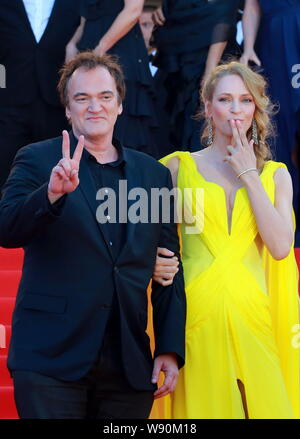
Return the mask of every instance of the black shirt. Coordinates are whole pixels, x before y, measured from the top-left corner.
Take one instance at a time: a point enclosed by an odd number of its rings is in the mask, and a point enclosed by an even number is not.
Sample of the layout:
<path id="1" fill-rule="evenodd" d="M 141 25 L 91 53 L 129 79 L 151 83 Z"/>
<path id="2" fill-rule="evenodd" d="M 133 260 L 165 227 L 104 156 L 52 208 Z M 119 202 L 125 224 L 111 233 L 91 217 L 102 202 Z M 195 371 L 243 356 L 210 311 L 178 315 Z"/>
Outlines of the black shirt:
<path id="1" fill-rule="evenodd" d="M 95 197 L 99 189 L 108 188 L 113 190 L 116 196 L 116 202 L 115 219 L 111 211 L 104 212 L 108 221 L 103 225 L 106 229 L 109 240 L 108 244 L 111 248 L 114 260 L 116 260 L 126 241 L 126 223 L 119 223 L 119 181 L 125 179 L 124 167 L 125 161 L 122 146 L 118 141 L 114 139 L 113 143 L 117 150 L 118 154 L 118 158 L 116 161 L 104 164 L 97 162 L 96 158 L 86 150 L 83 151 L 83 159 L 87 160 L 89 168 L 95 184 Z"/>
<path id="2" fill-rule="evenodd" d="M 95 197 L 99 189 L 109 188 L 115 192 L 116 198 L 116 214 L 114 219 L 109 215 L 110 211 L 105 212 L 108 221 L 101 226 L 106 228 L 106 231 L 110 241 L 108 243 L 111 248 L 114 260 L 116 260 L 126 241 L 126 223 L 119 223 L 119 181 L 125 178 L 124 166 L 125 162 L 122 146 L 118 141 L 114 139 L 112 144 L 116 147 L 118 154 L 118 158 L 116 161 L 104 164 L 99 163 L 94 156 L 84 149 L 82 159 L 87 160 L 88 166 L 95 184 Z M 119 332 L 119 309 L 116 292 L 114 290 L 113 295 L 111 310 L 106 329 L 106 336 L 117 335 Z"/>

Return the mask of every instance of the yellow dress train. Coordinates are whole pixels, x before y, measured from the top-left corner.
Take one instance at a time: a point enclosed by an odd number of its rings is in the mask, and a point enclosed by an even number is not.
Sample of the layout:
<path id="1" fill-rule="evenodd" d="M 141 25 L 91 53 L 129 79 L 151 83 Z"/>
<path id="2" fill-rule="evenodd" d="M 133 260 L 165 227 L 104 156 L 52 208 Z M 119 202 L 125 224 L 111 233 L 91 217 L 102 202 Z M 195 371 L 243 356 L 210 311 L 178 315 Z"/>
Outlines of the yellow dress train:
<path id="1" fill-rule="evenodd" d="M 300 417 L 300 398 L 299 357 L 298 272 L 293 248 L 287 258 L 280 261 L 275 260 L 257 238 L 258 232 L 245 187 L 240 188 L 237 192 L 232 214 L 232 226 L 229 234 L 225 191 L 218 184 L 205 180 L 198 170 L 195 161 L 189 152 L 176 152 L 160 160 L 165 165 L 172 156 L 180 159 L 177 185 L 183 195 L 184 219 L 180 226 L 183 264 L 187 297 L 186 364 L 181 370 L 176 390 L 171 397 L 156 401 L 151 416 L 178 419 L 239 419 L 245 416 L 238 380 L 244 385 L 249 418 L 279 419 Z M 268 161 L 259 177 L 270 199 L 274 204 L 275 188 L 273 176 L 276 170 L 285 164 Z M 189 223 L 191 216 L 195 217 L 193 233 Z"/>

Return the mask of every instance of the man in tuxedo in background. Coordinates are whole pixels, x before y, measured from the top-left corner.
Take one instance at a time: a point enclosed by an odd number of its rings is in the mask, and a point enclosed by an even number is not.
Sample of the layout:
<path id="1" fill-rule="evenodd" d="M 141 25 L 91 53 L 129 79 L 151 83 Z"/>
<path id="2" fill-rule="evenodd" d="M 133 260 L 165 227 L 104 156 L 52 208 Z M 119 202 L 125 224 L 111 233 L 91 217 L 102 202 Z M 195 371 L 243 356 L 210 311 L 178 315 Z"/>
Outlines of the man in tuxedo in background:
<path id="1" fill-rule="evenodd" d="M 13 315 L 11 345 L 9 350 L 8 365 L 14 380 L 16 406 L 21 418 L 148 418 L 154 397 L 159 398 L 174 390 L 178 375 L 178 368 L 184 364 L 185 314 L 185 295 L 181 263 L 172 284 L 162 286 L 153 281 L 152 288 L 153 322 L 155 337 L 154 363 L 151 353 L 147 329 L 147 287 L 152 276 L 158 247 L 168 248 L 180 261 L 177 229 L 174 219 L 174 201 L 171 196 L 169 207 L 160 198 L 160 206 L 152 203 L 152 188 L 172 190 L 172 182 L 169 170 L 149 156 L 134 150 L 125 148 L 112 137 L 116 119 L 121 112 L 125 91 L 124 79 L 120 67 L 108 56 L 99 57 L 89 52 L 80 54 L 64 67 L 59 86 L 62 101 L 66 108 L 66 114 L 72 125 L 70 135 L 64 130 L 63 136 L 23 147 L 17 154 L 0 203 L 0 245 L 7 248 L 24 247 L 25 253 L 23 270 Z M 137 208 L 141 221 L 131 216 L 135 211 L 133 191 L 147 193 L 146 204 Z M 158 389 L 156 385 L 160 371 L 165 372 L 164 384 Z M 106 200 L 110 193 L 112 205 L 106 208 L 98 200 Z M 162 205 L 167 211 L 169 218 L 162 216 Z M 120 189 L 120 181 L 126 182 L 126 188 Z"/>
<path id="2" fill-rule="evenodd" d="M 56 88 L 59 77 L 58 72 L 64 62 L 66 54 L 66 46 L 80 27 L 80 0 L 0 0 L 0 65 L 4 66 L 6 73 L 6 88 L 0 88 L 0 131 L 1 135 L 0 154 L 0 190 L 7 177 L 14 157 L 19 148 L 29 143 L 42 140 L 59 135 L 67 125 L 63 108 L 60 104 Z"/>
<path id="3" fill-rule="evenodd" d="M 156 53 L 156 49 L 152 45 L 151 37 L 152 39 L 152 34 L 154 27 L 154 22 L 152 18 L 152 15 L 155 9 L 155 6 L 145 5 L 143 9 L 142 13 L 139 19 L 139 22 L 145 43 L 146 48 L 148 53 L 149 61 L 149 68 L 153 77 L 157 73 L 158 68 L 152 64 L 152 60 Z"/>

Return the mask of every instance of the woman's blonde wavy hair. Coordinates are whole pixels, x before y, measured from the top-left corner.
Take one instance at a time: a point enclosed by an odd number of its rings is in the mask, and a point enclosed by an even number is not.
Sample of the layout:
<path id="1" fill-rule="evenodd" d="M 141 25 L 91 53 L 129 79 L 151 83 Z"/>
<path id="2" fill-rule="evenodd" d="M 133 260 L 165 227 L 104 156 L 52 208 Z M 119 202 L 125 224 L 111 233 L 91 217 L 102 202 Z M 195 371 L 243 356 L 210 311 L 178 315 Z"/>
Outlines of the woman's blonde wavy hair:
<path id="1" fill-rule="evenodd" d="M 266 161 L 272 158 L 272 154 L 266 139 L 274 134 L 274 129 L 271 123 L 270 116 L 275 113 L 274 106 L 266 94 L 266 90 L 267 84 L 264 78 L 260 74 L 256 73 L 246 66 L 236 61 L 232 61 L 228 63 L 220 65 L 214 69 L 203 85 L 201 93 L 201 99 L 203 104 L 207 101 L 212 101 L 213 95 L 217 84 L 222 77 L 229 75 L 236 75 L 240 76 L 253 98 L 255 105 L 254 117 L 257 124 L 257 128 L 258 144 L 254 144 L 254 150 L 257 160 L 257 165 L 260 170 Z M 207 141 L 208 135 L 208 120 L 205 114 L 204 109 L 196 115 L 196 118 L 205 117 L 205 124 L 201 140 Z M 252 136 L 252 125 L 247 132 L 247 137 L 250 142 Z"/>

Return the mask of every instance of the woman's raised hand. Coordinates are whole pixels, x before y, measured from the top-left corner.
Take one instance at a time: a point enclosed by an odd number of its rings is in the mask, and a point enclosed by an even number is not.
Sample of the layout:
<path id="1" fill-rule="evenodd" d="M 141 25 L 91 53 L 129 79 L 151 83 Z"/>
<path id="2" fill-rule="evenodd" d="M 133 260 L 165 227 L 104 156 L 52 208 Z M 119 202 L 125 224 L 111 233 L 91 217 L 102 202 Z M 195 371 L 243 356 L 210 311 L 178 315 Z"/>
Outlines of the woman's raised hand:
<path id="1" fill-rule="evenodd" d="M 229 163 L 238 176 L 241 173 L 247 169 L 257 168 L 257 162 L 253 147 L 255 142 L 252 140 L 248 141 L 246 134 L 244 130 L 240 121 L 236 121 L 232 119 L 230 123 L 232 129 L 233 139 L 233 145 L 227 145 L 228 155 L 225 156 L 224 161 Z"/>

